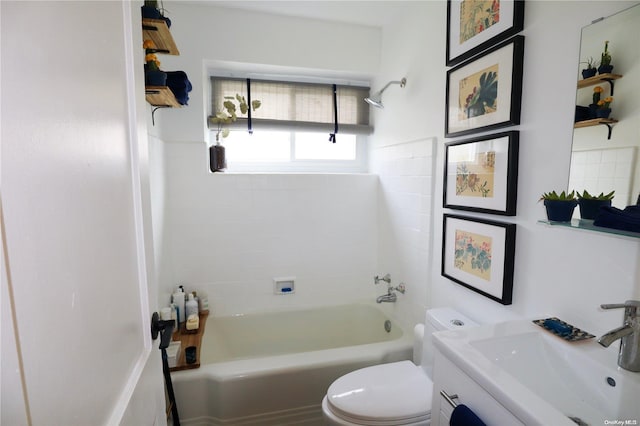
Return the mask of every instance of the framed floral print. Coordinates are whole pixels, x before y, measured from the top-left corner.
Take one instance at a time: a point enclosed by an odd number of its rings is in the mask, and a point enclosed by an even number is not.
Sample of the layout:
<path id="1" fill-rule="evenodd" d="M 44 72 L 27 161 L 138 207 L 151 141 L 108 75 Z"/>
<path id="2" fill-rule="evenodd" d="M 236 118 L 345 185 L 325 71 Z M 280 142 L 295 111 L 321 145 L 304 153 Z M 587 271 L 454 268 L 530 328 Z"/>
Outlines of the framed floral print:
<path id="1" fill-rule="evenodd" d="M 447 66 L 454 66 L 478 54 L 484 50 L 522 31 L 524 22 L 524 0 L 447 0 L 447 31 L 446 62 Z"/>
<path id="2" fill-rule="evenodd" d="M 445 163 L 444 174 L 443 207 L 448 208 L 509 216 L 515 216 L 516 212 L 519 139 L 519 131 L 512 131 L 460 141 L 445 144 Z"/>
<path id="3" fill-rule="evenodd" d="M 516 124 L 520 123 L 524 42 L 524 36 L 519 35 L 494 47 L 472 60 L 447 71 L 445 122 L 445 137 L 457 136 Z"/>
<path id="4" fill-rule="evenodd" d="M 516 225 L 460 216 L 444 214 L 441 274 L 459 284 L 486 297 L 504 305 L 512 304 L 515 247 Z"/>

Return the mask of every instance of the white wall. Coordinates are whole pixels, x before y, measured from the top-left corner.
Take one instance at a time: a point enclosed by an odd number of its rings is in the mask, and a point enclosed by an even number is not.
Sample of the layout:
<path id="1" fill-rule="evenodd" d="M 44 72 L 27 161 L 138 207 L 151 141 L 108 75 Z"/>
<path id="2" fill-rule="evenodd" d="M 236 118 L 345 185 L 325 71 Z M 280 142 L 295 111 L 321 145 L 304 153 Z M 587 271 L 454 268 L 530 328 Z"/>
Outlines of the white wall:
<path id="1" fill-rule="evenodd" d="M 178 283 L 207 294 L 210 306 L 217 315 L 263 310 L 281 306 L 302 307 L 375 297 L 372 278 L 375 273 L 377 238 L 375 231 L 377 220 L 377 177 L 372 175 L 272 174 L 212 174 L 202 165 L 206 148 L 200 143 L 166 143 L 165 150 L 167 195 L 165 261 L 172 273 L 162 286 L 161 304 L 167 302 L 171 286 Z M 296 276 L 295 295 L 274 295 L 272 277 Z"/>
<path id="2" fill-rule="evenodd" d="M 375 149 L 393 142 L 411 141 L 437 136 L 433 226 L 433 240 L 430 257 L 421 260 L 431 263 L 427 300 L 419 301 L 429 306 L 454 306 L 481 322 L 523 317 L 535 318 L 553 314 L 595 334 L 604 332 L 620 324 L 622 312 L 598 312 L 599 303 L 619 302 L 640 296 L 638 261 L 639 245 L 637 241 L 542 226 L 535 222 L 545 217 L 544 207 L 536 201 L 542 192 L 567 186 L 574 110 L 576 73 L 581 27 L 601 16 L 605 16 L 629 6 L 630 2 L 562 2 L 528 1 L 525 12 L 525 34 L 524 81 L 522 99 L 522 124 L 516 128 L 521 131 L 517 216 L 512 218 L 478 214 L 468 215 L 517 224 L 517 234 L 513 305 L 503 306 L 454 283 L 440 275 L 442 224 L 442 213 L 455 211 L 442 209 L 442 179 L 444 155 L 444 106 L 446 69 L 444 61 L 446 2 L 417 3 L 406 9 L 406 18 L 396 26 L 385 27 L 383 33 L 382 65 L 378 83 L 406 75 L 408 80 L 406 89 L 385 92 L 386 110 L 375 113 Z M 390 267 L 400 277 L 421 261 L 407 265 L 399 260 Z M 400 218 L 406 208 L 401 205 L 386 205 L 387 209 Z M 380 258 L 392 258 L 392 249 L 380 245 Z M 374 170 L 381 160 L 374 157 Z"/>
<path id="3" fill-rule="evenodd" d="M 212 4 L 198 3 L 185 4 L 178 2 L 164 1 L 173 22 L 171 30 L 180 51 L 180 56 L 162 56 L 162 70 L 184 70 L 194 86 L 188 108 L 171 111 L 170 125 L 162 127 L 162 139 L 166 141 L 209 141 L 209 136 L 206 127 L 206 116 L 210 114 L 208 68 L 238 68 L 246 72 L 260 72 L 277 68 L 281 73 L 293 75 L 302 73 L 350 76 L 357 79 L 374 74 L 379 64 L 380 38 L 380 29 L 311 19 L 303 19 L 218 7 Z M 169 116 L 168 111 L 162 111 L 163 119 Z"/>
<path id="4" fill-rule="evenodd" d="M 381 29 L 377 28 L 227 9 L 208 4 L 164 2 L 174 23 L 171 30 L 181 53 L 178 57 L 162 56 L 162 68 L 166 70 L 185 69 L 194 86 L 188 108 L 157 111 L 155 130 L 160 138 L 150 138 L 156 173 L 151 175 L 155 199 L 154 221 L 160 288 L 160 304 L 168 303 L 171 290 L 178 284 L 206 293 L 216 315 L 267 309 L 279 306 L 303 306 L 361 299 L 373 300 L 376 295 L 372 277 L 376 274 L 377 222 L 377 177 L 364 175 L 272 175 L 212 174 L 208 172 L 207 132 L 204 119 L 210 113 L 208 67 L 257 72 L 272 71 L 330 77 L 337 75 L 361 78 L 376 73 L 379 61 Z M 273 296 L 272 277 L 297 276 L 296 294 L 287 296 Z"/>

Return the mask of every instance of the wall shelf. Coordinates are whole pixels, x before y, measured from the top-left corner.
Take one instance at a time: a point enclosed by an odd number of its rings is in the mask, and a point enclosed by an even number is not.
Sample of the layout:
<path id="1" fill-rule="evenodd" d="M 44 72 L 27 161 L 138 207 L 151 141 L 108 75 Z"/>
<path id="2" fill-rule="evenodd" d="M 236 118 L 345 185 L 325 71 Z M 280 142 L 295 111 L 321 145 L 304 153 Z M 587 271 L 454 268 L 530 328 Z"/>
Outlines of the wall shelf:
<path id="1" fill-rule="evenodd" d="M 640 239 L 640 233 L 633 232 L 610 228 L 601 227 L 593 225 L 593 221 L 584 219 L 572 219 L 571 222 L 559 222 L 544 220 L 539 220 L 538 223 L 543 225 L 560 227 L 577 230 L 596 232 L 606 234 L 612 236 L 622 237 L 636 239 Z"/>
<path id="2" fill-rule="evenodd" d="M 574 128 L 579 128 L 590 127 L 594 126 L 603 125 L 607 126 L 608 130 L 608 135 L 607 139 L 611 139 L 612 129 L 612 125 L 619 122 L 617 121 L 619 120 L 611 119 L 595 118 L 597 119 L 593 119 L 580 121 L 574 123 Z"/>
<path id="3" fill-rule="evenodd" d="M 164 20 L 150 19 L 142 19 L 143 40 L 149 39 L 153 41 L 156 47 L 154 50 L 158 53 L 162 53 L 172 55 L 178 55 L 180 54 L 178 49 L 166 23 Z"/>
<path id="4" fill-rule="evenodd" d="M 176 99 L 172 91 L 166 86 L 145 86 L 145 93 L 147 102 L 153 106 L 162 107 L 180 108 L 182 106 Z"/>
<path id="5" fill-rule="evenodd" d="M 613 81 L 623 77 L 619 74 L 612 74 L 608 73 L 606 74 L 599 74 L 595 76 L 589 78 L 578 80 L 577 85 L 578 89 L 587 87 L 599 84 L 607 81 L 610 85 L 610 92 L 612 97 L 614 93 L 614 85 Z"/>

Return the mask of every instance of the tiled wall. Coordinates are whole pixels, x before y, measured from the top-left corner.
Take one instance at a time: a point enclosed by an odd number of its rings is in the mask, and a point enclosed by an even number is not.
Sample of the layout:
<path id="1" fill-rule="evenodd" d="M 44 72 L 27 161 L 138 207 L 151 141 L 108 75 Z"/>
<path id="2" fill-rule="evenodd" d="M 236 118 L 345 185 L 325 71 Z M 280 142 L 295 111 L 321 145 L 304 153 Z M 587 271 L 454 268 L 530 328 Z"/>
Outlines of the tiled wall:
<path id="1" fill-rule="evenodd" d="M 631 192 L 634 167 L 636 160 L 635 147 L 613 149 L 598 149 L 572 152 L 569 185 L 569 189 L 581 192 L 585 189 L 592 195 L 596 195 L 602 192 L 609 193 L 615 188 L 616 192 L 612 203 L 615 207 L 623 208 L 630 204 L 635 204 L 636 200 L 633 199 Z"/>
<path id="2" fill-rule="evenodd" d="M 161 278 L 161 304 L 168 301 L 172 287 L 181 282 L 188 290 L 195 289 L 208 293 L 210 306 L 219 315 L 292 306 L 296 307 L 376 299 L 372 280 L 375 270 L 377 239 L 377 176 L 362 174 L 210 174 L 207 169 L 207 149 L 203 143 L 166 143 L 164 149 L 166 197 L 164 259 L 170 266 Z M 297 277 L 295 295 L 274 296 L 272 277 L 293 276 Z"/>
<path id="3" fill-rule="evenodd" d="M 371 172 L 378 174 L 380 179 L 378 200 L 379 216 L 379 229 L 378 268 L 380 273 L 390 272 L 394 286 L 404 281 L 407 290 L 405 295 L 399 295 L 396 305 L 397 313 L 410 323 L 423 322 L 425 309 L 427 304 L 429 286 L 427 281 L 431 264 L 430 248 L 432 231 L 431 224 L 433 185 L 433 166 L 435 139 L 428 138 L 420 140 L 379 147 L 374 149 L 371 156 Z M 384 290 L 380 284 L 380 294 Z"/>

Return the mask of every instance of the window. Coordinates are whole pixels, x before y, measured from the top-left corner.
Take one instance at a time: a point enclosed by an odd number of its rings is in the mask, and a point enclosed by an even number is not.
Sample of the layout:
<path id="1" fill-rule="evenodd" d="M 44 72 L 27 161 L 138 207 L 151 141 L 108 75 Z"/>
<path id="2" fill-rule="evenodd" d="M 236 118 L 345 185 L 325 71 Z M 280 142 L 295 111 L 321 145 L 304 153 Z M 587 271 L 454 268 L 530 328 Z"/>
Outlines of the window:
<path id="1" fill-rule="evenodd" d="M 259 99 L 263 105 L 257 110 L 251 112 L 251 116 L 239 114 L 239 119 L 228 127 L 233 131 L 224 141 L 229 171 L 314 171 L 359 172 L 365 171 L 366 137 L 372 130 L 368 123 L 369 109 L 363 99 L 369 94 L 368 87 L 335 85 L 335 102 L 334 99 L 334 86 L 329 84 L 237 79 L 212 77 L 212 113 L 220 109 L 225 96 L 234 96 L 238 93 L 249 99 Z M 336 143 L 329 142 L 329 136 L 336 131 L 336 114 L 337 124 Z M 217 125 L 209 121 L 209 128 L 213 131 L 217 130 Z M 337 115 L 334 109 L 334 102 L 337 104 Z M 248 128 L 254 131 L 249 135 Z"/>

